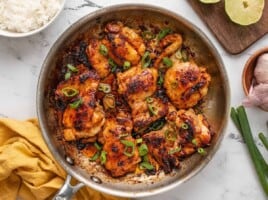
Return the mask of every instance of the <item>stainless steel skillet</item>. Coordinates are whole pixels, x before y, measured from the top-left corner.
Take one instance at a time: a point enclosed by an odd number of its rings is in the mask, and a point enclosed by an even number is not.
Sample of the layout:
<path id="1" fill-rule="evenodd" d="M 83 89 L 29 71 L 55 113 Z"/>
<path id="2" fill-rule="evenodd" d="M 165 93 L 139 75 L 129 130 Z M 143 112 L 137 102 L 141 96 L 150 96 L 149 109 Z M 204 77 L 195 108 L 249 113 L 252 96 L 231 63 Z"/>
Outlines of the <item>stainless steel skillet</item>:
<path id="1" fill-rule="evenodd" d="M 124 4 L 104 8 L 94 12 L 86 16 L 79 20 L 64 32 L 55 43 L 49 52 L 43 64 L 39 79 L 37 90 L 37 106 L 38 116 L 43 136 L 50 150 L 60 165 L 66 170 L 68 174 L 84 184 L 99 191 L 118 196 L 129 197 L 142 197 L 156 194 L 167 191 L 181 184 L 195 175 L 212 159 L 222 140 L 228 117 L 230 96 L 229 82 L 227 76 L 223 63 L 216 49 L 202 31 L 185 19 L 177 14 L 165 9 L 149 5 L 139 4 Z M 190 47 L 195 54 L 195 59 L 198 64 L 207 66 L 208 70 L 212 77 L 211 83 L 208 94 L 205 98 L 203 108 L 205 114 L 215 133 L 211 146 L 207 150 L 207 156 L 201 156 L 196 154 L 184 160 L 181 164 L 181 168 L 168 175 L 161 173 L 154 176 L 138 176 L 133 174 L 117 179 L 109 177 L 100 167 L 94 164 L 90 165 L 84 161 L 85 158 L 75 151 L 68 151 L 68 157 L 59 137 L 59 127 L 56 121 L 51 102 L 52 92 L 59 80 L 60 60 L 63 52 L 76 42 L 82 35 L 95 36 L 103 24 L 112 20 L 119 20 L 134 27 L 143 24 L 154 24 L 160 27 L 165 25 L 182 34 L 186 45 Z M 72 193 L 68 185 L 63 191 L 69 197 Z M 79 161 L 79 165 L 72 165 L 73 159 Z M 60 199 L 61 194 L 56 198 Z M 80 185 L 75 189 L 79 189 Z"/>

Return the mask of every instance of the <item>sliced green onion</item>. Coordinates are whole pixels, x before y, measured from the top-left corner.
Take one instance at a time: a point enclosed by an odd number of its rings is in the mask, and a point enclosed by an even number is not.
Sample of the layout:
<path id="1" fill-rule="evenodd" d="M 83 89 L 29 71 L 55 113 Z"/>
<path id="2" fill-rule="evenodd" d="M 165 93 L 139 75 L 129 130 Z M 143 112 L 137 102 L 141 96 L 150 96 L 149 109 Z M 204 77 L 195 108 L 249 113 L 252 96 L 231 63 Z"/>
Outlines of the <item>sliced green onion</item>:
<path id="1" fill-rule="evenodd" d="M 108 93 L 111 92 L 111 86 L 109 84 L 103 83 L 99 83 L 98 90 L 104 92 L 104 93 Z"/>
<path id="2" fill-rule="evenodd" d="M 166 57 L 165 56 L 162 60 L 164 65 L 168 67 L 171 67 L 173 64 L 172 60 L 170 58 Z"/>
<path id="3" fill-rule="evenodd" d="M 162 85 L 164 81 L 164 78 L 162 73 L 160 72 L 159 71 L 159 75 L 157 83 L 158 85 Z"/>
<path id="4" fill-rule="evenodd" d="M 119 136 L 119 138 L 123 138 L 128 136 L 130 134 L 128 133 L 121 133 Z"/>
<path id="5" fill-rule="evenodd" d="M 191 140 L 193 141 L 191 141 L 193 145 L 197 146 L 198 145 L 197 140 L 195 137 L 194 139 Z"/>
<path id="6" fill-rule="evenodd" d="M 110 94 L 106 94 L 103 99 L 103 104 L 105 109 L 115 108 L 115 99 L 114 95 Z"/>
<path id="7" fill-rule="evenodd" d="M 157 108 L 150 104 L 148 104 L 148 108 L 150 113 L 150 115 L 157 115 L 158 113 Z"/>
<path id="8" fill-rule="evenodd" d="M 182 54 L 182 59 L 184 62 L 188 61 L 188 55 L 187 51 L 183 49 L 181 52 Z"/>
<path id="9" fill-rule="evenodd" d="M 108 55 L 108 51 L 107 47 L 103 44 L 101 44 L 99 50 L 99 51 L 103 56 L 107 56 Z"/>
<path id="10" fill-rule="evenodd" d="M 159 130 L 163 127 L 165 123 L 163 122 L 165 121 L 159 120 L 155 122 L 150 126 L 150 129 L 154 131 Z"/>
<path id="11" fill-rule="evenodd" d="M 110 58 L 109 57 L 108 62 L 111 67 L 111 72 L 115 72 L 117 67 L 117 64 Z"/>
<path id="12" fill-rule="evenodd" d="M 147 97 L 146 100 L 147 103 L 149 104 L 153 102 L 155 100 L 151 97 Z"/>
<path id="13" fill-rule="evenodd" d="M 142 68 L 146 68 L 149 67 L 150 63 L 151 65 L 151 61 L 150 52 L 146 51 L 142 57 L 141 61 L 142 67 Z"/>
<path id="14" fill-rule="evenodd" d="M 148 154 L 147 154 L 142 157 L 143 162 L 149 162 Z"/>
<path id="15" fill-rule="evenodd" d="M 181 151 L 181 147 L 179 147 L 169 150 L 168 154 L 172 155 L 173 154 Z"/>
<path id="16" fill-rule="evenodd" d="M 141 170 L 142 169 L 153 170 L 154 168 L 155 167 L 148 162 L 141 162 L 140 165 Z"/>
<path id="17" fill-rule="evenodd" d="M 142 38 L 146 40 L 150 40 L 154 38 L 155 38 L 155 34 L 151 33 L 153 32 L 147 31 L 143 31 L 141 34 Z"/>
<path id="18" fill-rule="evenodd" d="M 134 149 L 135 145 L 134 142 L 127 140 L 120 140 L 120 141 L 124 146 L 125 144 L 125 149 L 123 153 L 127 156 L 130 157 L 132 157 L 134 154 Z M 131 148 L 131 150 L 129 153 L 129 148 Z"/>
<path id="19" fill-rule="evenodd" d="M 200 148 L 197 149 L 197 151 L 199 154 L 204 156 L 205 154 L 206 156 L 207 151 L 206 153 L 205 149 L 200 147 Z"/>
<path id="20" fill-rule="evenodd" d="M 65 80 L 67 80 L 71 77 L 71 73 L 72 72 L 68 71 L 65 73 L 65 77 L 64 75 Z"/>
<path id="21" fill-rule="evenodd" d="M 123 65 L 123 69 L 126 70 L 130 68 L 131 67 L 131 63 L 128 61 L 124 61 Z"/>
<path id="22" fill-rule="evenodd" d="M 170 141 L 176 141 L 177 138 L 175 133 L 172 131 L 168 130 L 167 129 L 164 133 L 166 139 Z"/>
<path id="23" fill-rule="evenodd" d="M 100 145 L 99 146 L 98 142 L 95 142 L 94 145 L 96 148 L 96 149 L 100 151 L 102 149 Z"/>
<path id="24" fill-rule="evenodd" d="M 139 144 L 143 142 L 143 139 L 142 138 L 138 138 L 137 140 L 136 138 L 136 143 Z"/>
<path id="25" fill-rule="evenodd" d="M 178 60 L 182 60 L 182 53 L 180 48 L 175 54 L 175 58 L 180 59 Z"/>
<path id="26" fill-rule="evenodd" d="M 189 127 L 187 123 L 183 123 L 181 126 L 181 128 L 187 130 Z"/>
<path id="27" fill-rule="evenodd" d="M 71 64 L 67 64 L 67 68 L 72 72 L 78 72 L 78 69 L 72 65 Z"/>
<path id="28" fill-rule="evenodd" d="M 141 156 L 143 156 L 147 154 L 148 152 L 148 148 L 146 144 L 142 144 L 138 149 L 140 157 Z"/>
<path id="29" fill-rule="evenodd" d="M 62 89 L 61 92 L 67 97 L 72 97 L 76 96 L 79 92 L 77 89 L 69 87 L 66 87 Z"/>
<path id="30" fill-rule="evenodd" d="M 69 104 L 72 109 L 75 109 L 79 107 L 83 102 L 83 101 L 80 97 L 79 99 Z"/>
<path id="31" fill-rule="evenodd" d="M 160 40 L 170 33 L 171 31 L 171 29 L 167 28 L 162 29 L 159 33 L 158 32 L 157 39 Z"/>
<path id="32" fill-rule="evenodd" d="M 106 163 L 107 157 L 106 159 L 107 152 L 106 152 L 103 150 L 102 149 L 100 156 L 100 160 L 102 165 Z"/>
<path id="33" fill-rule="evenodd" d="M 90 159 L 89 157 L 89 161 L 95 161 L 99 158 L 100 154 L 100 152 L 99 151 L 95 153 L 94 156 L 93 155 Z"/>

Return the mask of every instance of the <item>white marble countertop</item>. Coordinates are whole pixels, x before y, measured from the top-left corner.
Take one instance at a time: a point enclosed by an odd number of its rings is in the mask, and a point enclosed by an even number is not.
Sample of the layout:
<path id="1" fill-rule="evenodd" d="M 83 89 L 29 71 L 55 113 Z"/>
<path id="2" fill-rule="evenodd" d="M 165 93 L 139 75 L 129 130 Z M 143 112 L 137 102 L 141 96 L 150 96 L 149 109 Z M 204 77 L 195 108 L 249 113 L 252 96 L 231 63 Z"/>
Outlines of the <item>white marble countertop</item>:
<path id="1" fill-rule="evenodd" d="M 31 37 L 15 39 L 0 37 L 0 92 L 1 96 L 0 101 L 0 116 L 20 119 L 24 119 L 36 117 L 35 96 L 38 77 L 43 61 L 47 53 L 54 42 L 66 28 L 83 16 L 90 12 L 112 4 L 127 3 L 146 3 L 161 6 L 177 13 L 181 15 L 199 27 L 211 40 L 216 47 L 223 59 L 230 80 L 231 92 L 231 106 L 239 106 L 244 96 L 241 83 L 241 76 L 244 64 L 252 53 L 261 48 L 268 45 L 268 35 L 265 36 L 241 54 L 237 55 L 230 55 L 220 46 L 218 42 L 198 16 L 192 9 L 186 0 L 102 0 L 96 0 L 91 2 L 87 0 L 67 0 L 64 10 L 52 25 L 42 32 Z M 230 199 L 249 200 L 257 199 L 262 200 L 266 199 L 259 183 L 247 150 L 232 122 L 229 121 L 222 144 L 212 161 L 197 175 L 187 182 L 176 188 L 168 192 L 148 198 L 142 199 L 158 200 L 162 199 L 175 200 L 190 200 L 194 199 L 205 200 L 209 199 L 218 200 Z M 268 134 L 266 123 L 268 119 L 268 113 L 264 112 L 257 108 L 247 109 L 253 132 L 257 141 L 257 133 L 261 131 Z M 261 142 L 257 142 L 259 147 L 267 158 L 268 154 L 260 143 Z"/>

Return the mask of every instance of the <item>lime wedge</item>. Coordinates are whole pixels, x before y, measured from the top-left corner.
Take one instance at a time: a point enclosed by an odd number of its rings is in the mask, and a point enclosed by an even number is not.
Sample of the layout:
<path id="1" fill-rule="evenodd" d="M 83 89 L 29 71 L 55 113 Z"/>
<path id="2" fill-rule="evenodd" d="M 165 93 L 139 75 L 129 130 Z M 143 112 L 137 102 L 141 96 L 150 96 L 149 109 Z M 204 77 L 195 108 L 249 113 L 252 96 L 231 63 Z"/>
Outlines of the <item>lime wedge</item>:
<path id="1" fill-rule="evenodd" d="M 258 22 L 262 15 L 264 6 L 264 0 L 225 0 L 225 11 L 232 21 L 240 25 L 249 25 Z"/>
<path id="2" fill-rule="evenodd" d="M 219 0 L 199 0 L 200 2 L 208 4 L 217 3 L 221 1 Z"/>

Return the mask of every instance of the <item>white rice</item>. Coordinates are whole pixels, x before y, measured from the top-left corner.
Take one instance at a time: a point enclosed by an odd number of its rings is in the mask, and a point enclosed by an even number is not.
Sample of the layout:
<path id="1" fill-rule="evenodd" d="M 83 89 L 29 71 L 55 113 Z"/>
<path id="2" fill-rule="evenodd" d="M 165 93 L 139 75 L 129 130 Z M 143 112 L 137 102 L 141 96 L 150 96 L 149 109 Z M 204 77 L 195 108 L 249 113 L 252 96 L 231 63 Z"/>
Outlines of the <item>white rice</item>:
<path id="1" fill-rule="evenodd" d="M 61 7 L 61 0 L 0 0 L 0 29 L 6 30 L 14 32 L 28 32 L 39 28 L 48 23 L 55 15 Z"/>

